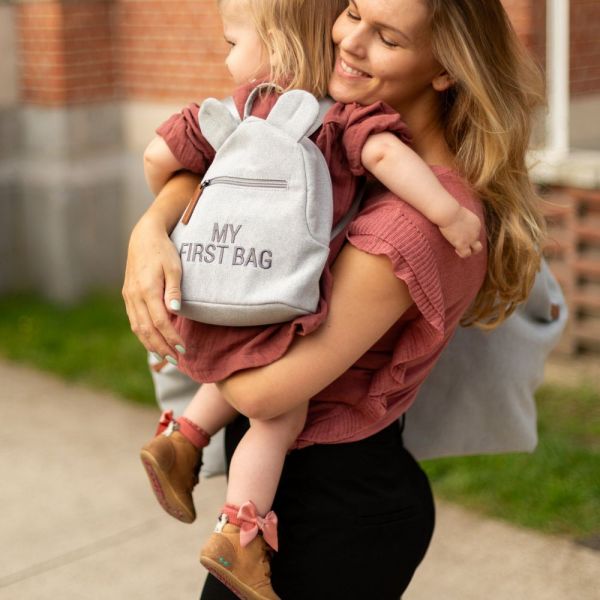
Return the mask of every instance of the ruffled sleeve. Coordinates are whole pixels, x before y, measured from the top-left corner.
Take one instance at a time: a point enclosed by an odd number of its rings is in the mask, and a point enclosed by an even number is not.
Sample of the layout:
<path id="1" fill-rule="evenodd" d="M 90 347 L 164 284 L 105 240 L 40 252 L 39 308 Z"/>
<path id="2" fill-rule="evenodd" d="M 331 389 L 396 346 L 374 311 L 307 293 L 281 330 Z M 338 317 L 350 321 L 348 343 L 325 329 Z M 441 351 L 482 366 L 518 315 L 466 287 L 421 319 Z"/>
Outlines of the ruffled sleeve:
<path id="1" fill-rule="evenodd" d="M 390 132 L 398 136 L 404 143 L 411 144 L 410 132 L 398 112 L 381 101 L 367 106 L 362 106 L 356 103 L 346 104 L 336 103 L 327 114 L 323 125 L 324 135 L 332 126 L 341 131 L 341 147 L 346 156 L 347 163 L 353 175 L 360 177 L 367 173 L 362 165 L 361 158 L 362 150 L 368 138 L 372 135 L 384 132 Z"/>
<path id="2" fill-rule="evenodd" d="M 446 330 L 446 311 L 441 272 L 445 254 L 439 251 L 437 240 L 441 237 L 436 227 L 398 198 L 394 198 L 383 206 L 365 208 L 351 224 L 347 234 L 348 241 L 357 248 L 371 254 L 388 256 L 395 275 L 406 284 L 415 307 L 406 320 L 400 339 L 394 350 L 391 362 L 375 374 L 368 395 L 380 397 L 387 395 L 403 383 L 406 364 L 433 352 L 443 341 Z"/>
<path id="3" fill-rule="evenodd" d="M 164 139 L 176 159 L 182 164 L 184 168 L 195 173 L 204 173 L 214 158 L 215 152 L 201 132 L 198 121 L 199 105 L 192 103 L 171 117 L 157 128 L 156 133 Z"/>

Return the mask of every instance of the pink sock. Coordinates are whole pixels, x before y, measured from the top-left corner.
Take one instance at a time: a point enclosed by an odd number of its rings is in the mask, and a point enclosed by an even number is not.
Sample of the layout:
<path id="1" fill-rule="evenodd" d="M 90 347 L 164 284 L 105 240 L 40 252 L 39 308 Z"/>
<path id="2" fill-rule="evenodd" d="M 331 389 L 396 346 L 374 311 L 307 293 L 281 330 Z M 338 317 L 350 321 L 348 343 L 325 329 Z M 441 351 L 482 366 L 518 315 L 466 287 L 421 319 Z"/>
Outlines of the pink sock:
<path id="1" fill-rule="evenodd" d="M 242 523 L 238 517 L 239 507 L 235 505 L 231 504 L 225 504 L 221 510 L 221 514 L 226 514 L 229 523 L 238 527 L 241 527 Z"/>
<path id="2" fill-rule="evenodd" d="M 187 439 L 198 449 L 206 447 L 210 441 L 210 435 L 203 429 L 186 417 L 179 417 L 176 421 L 179 425 L 179 432 Z"/>

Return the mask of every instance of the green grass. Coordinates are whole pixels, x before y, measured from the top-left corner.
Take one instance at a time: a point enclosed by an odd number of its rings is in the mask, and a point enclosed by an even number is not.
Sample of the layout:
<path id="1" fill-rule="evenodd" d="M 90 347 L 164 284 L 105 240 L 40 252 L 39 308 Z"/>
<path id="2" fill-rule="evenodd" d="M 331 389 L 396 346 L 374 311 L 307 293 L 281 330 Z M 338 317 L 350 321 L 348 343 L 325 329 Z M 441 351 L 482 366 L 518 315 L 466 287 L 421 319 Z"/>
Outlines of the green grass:
<path id="1" fill-rule="evenodd" d="M 539 421 L 539 445 L 533 454 L 466 457 L 428 461 L 424 465 L 435 490 L 440 496 L 494 516 L 546 532 L 579 536 L 591 535 L 600 531 L 600 394 L 588 387 L 562 388 L 555 386 L 543 386 L 537 393 Z"/>
<path id="2" fill-rule="evenodd" d="M 8 359 L 26 363 L 61 376 L 70 381 L 76 381 L 113 392 L 138 402 L 153 404 L 154 398 L 151 378 L 146 365 L 146 351 L 130 330 L 122 299 L 117 292 L 93 295 L 77 306 L 68 308 L 52 304 L 30 295 L 20 295 L 0 298 L 0 354 Z"/>
<path id="3" fill-rule="evenodd" d="M 566 388 L 545 385 L 538 393 L 540 443 L 535 453 L 527 454 L 457 458 L 427 461 L 424 466 L 438 495 L 479 511 L 525 526 L 548 532 L 581 537 L 600 532 L 600 393 L 588 387 Z M 0 297 L 0 355 L 12 360 L 30 364 L 68 379 L 111 391 L 138 402 L 154 404 L 151 379 L 146 366 L 146 352 L 130 331 L 121 298 L 116 292 L 95 295 L 73 308 L 59 307 L 29 295 Z"/>
<path id="4" fill-rule="evenodd" d="M 587 388 L 561 388 L 554 386 L 544 386 L 537 392 L 540 442 L 534 454 L 514 454 L 495 456 L 478 456 L 427 461 L 424 466 L 439 496 L 514 523 L 546 532 L 583 537 L 600 532 L 600 396 L 597 391 Z"/>

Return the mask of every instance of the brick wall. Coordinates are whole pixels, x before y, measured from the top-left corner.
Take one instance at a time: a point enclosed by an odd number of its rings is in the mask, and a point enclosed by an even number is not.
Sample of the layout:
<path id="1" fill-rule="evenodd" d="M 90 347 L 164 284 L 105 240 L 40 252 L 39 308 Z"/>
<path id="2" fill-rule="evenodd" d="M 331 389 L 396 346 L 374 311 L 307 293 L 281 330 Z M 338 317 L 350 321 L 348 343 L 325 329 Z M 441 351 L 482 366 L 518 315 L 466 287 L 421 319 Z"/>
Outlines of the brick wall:
<path id="1" fill-rule="evenodd" d="M 560 186 L 552 186 L 541 190 L 546 199 L 544 204 L 548 225 L 548 237 L 545 252 L 554 273 L 561 285 L 569 308 L 570 317 L 560 343 L 558 350 L 570 354 L 583 349 L 600 351 L 600 191 Z"/>
<path id="2" fill-rule="evenodd" d="M 215 0 L 52 0 L 39 2 L 29 0 L 18 4 L 16 10 L 20 44 L 20 63 L 22 98 L 27 103 L 41 105 L 59 105 L 112 99 L 116 97 L 139 100 L 183 101 L 208 95 L 222 96 L 230 89 L 231 83 L 223 64 L 227 48 L 222 37 Z M 572 57 L 571 62 L 572 94 L 578 96 L 600 92 L 600 2 L 596 0 L 571 0 Z M 545 0 L 503 0 L 521 37 L 543 65 L 545 51 Z"/>
<path id="3" fill-rule="evenodd" d="M 111 3 L 104 0 L 79 2 L 25 2 L 18 5 L 16 11 L 16 20 L 19 36 L 20 71 L 22 100 L 27 104 L 51 106 L 112 99 L 116 96 L 115 59 L 111 20 Z"/>
<path id="4" fill-rule="evenodd" d="M 185 100 L 211 95 L 218 97 L 226 95 L 231 89 L 231 81 L 223 64 L 227 51 L 217 11 L 216 0 L 194 1 L 152 0 L 120 0 L 115 7 L 115 29 L 119 59 L 119 77 L 124 95 L 132 99 Z"/>
<path id="5" fill-rule="evenodd" d="M 574 98 L 600 92 L 600 0 L 570 0 L 570 47 L 571 51 L 570 64 L 571 93 Z M 517 31 L 525 43 L 533 52 L 540 64 L 545 65 L 546 25 L 546 0 L 502 0 Z"/>
<path id="6" fill-rule="evenodd" d="M 545 57 L 545 42 L 546 38 L 545 34 L 546 0 L 503 0 L 502 2 L 510 18 L 517 33 L 524 43 L 533 53 L 539 63 L 544 65 Z"/>
<path id="7" fill-rule="evenodd" d="M 574 96 L 580 96 L 595 93 L 600 93 L 600 0 L 571 0 L 571 91 Z"/>

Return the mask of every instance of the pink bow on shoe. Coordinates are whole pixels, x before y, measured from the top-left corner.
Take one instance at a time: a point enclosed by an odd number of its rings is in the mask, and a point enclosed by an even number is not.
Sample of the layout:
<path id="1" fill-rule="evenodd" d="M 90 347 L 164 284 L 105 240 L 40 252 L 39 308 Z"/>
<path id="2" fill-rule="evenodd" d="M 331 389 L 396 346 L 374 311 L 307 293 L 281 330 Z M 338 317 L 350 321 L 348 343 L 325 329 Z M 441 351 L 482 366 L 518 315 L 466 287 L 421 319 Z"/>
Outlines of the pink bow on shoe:
<path id="1" fill-rule="evenodd" d="M 253 502 L 248 501 L 240 507 L 237 517 L 241 522 L 240 541 L 242 547 L 247 546 L 256 536 L 259 530 L 263 532 L 263 536 L 266 542 L 276 551 L 278 550 L 278 545 L 277 528 L 278 520 L 276 515 L 273 511 L 269 511 L 265 517 L 257 515 L 255 506 Z"/>
<path id="2" fill-rule="evenodd" d="M 164 432 L 172 421 L 174 421 L 173 414 L 173 410 L 165 410 L 161 414 L 155 435 L 159 435 Z"/>

